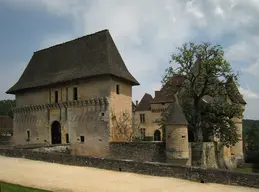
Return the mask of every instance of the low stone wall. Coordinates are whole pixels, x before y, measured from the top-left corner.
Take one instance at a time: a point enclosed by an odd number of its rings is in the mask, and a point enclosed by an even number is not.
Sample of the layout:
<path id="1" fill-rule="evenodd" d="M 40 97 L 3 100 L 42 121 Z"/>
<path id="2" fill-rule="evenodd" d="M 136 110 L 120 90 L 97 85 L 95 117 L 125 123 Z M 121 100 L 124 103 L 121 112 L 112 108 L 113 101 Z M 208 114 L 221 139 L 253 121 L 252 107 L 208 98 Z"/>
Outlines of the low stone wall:
<path id="1" fill-rule="evenodd" d="M 109 145 L 109 157 L 121 159 L 135 160 L 140 161 L 161 162 L 166 162 L 165 145 L 163 142 L 111 142 Z"/>
<path id="2" fill-rule="evenodd" d="M 63 145 L 54 145 L 46 147 L 34 148 L 29 150 L 31 150 L 37 152 L 49 152 L 54 153 L 52 152 L 57 153 L 63 153 L 70 154 L 71 149 L 70 145 L 65 144 Z"/>
<path id="3" fill-rule="evenodd" d="M 59 163 L 68 165 L 85 166 L 120 171 L 130 172 L 150 175 L 159 176 L 172 177 L 194 181 L 208 183 L 215 183 L 236 185 L 250 187 L 259 188 L 259 174 L 251 173 L 239 173 L 225 170 L 213 169 L 206 169 L 194 167 L 182 166 L 163 163 L 147 162 L 141 162 L 130 160 L 123 160 L 104 158 L 91 157 L 81 156 L 74 156 L 66 154 L 58 153 L 49 153 L 37 152 L 29 150 L 21 149 L 0 149 L 0 155 L 3 155 L 11 157 L 21 157 L 34 160 L 39 160 L 48 162 Z"/>
<path id="4" fill-rule="evenodd" d="M 6 145 L 4 146 L 8 145 L 12 145 L 13 143 L 12 136 L 1 136 L 0 134 L 0 145 Z"/>

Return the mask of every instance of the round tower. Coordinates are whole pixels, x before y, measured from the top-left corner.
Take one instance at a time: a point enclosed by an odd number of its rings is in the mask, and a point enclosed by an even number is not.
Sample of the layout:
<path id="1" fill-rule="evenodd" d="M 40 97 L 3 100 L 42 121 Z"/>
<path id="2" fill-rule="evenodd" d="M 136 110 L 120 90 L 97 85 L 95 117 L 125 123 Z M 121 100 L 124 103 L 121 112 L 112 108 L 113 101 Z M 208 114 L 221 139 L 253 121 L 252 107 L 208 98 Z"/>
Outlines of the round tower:
<path id="1" fill-rule="evenodd" d="M 189 154 L 188 133 L 188 123 L 182 110 L 178 102 L 177 96 L 175 96 L 175 100 L 174 101 L 168 108 L 166 112 L 168 116 L 167 115 L 166 132 L 166 150 L 167 162 L 170 163 L 174 163 L 179 164 L 186 165 L 188 160 L 189 160 Z"/>
<path id="2" fill-rule="evenodd" d="M 243 133 L 242 118 L 234 118 L 235 125 L 237 129 L 237 131 L 236 129 L 238 136 L 239 134 L 239 140 L 235 145 L 231 147 L 230 151 L 232 156 L 235 156 L 235 159 L 237 163 L 242 162 L 244 161 L 243 146 Z M 245 106 L 243 105 L 242 106 L 244 111 Z"/>

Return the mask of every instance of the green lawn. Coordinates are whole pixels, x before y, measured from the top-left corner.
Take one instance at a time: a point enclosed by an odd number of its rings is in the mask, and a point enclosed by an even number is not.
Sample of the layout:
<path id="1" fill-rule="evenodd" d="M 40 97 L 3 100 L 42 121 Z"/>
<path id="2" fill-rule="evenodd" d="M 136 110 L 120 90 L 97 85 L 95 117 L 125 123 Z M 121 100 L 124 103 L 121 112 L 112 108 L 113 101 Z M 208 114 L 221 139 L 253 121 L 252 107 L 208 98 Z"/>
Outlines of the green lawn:
<path id="1" fill-rule="evenodd" d="M 0 192 L 51 192 L 49 191 L 43 190 L 27 187 L 22 186 L 8 183 L 2 182 L 0 182 Z"/>

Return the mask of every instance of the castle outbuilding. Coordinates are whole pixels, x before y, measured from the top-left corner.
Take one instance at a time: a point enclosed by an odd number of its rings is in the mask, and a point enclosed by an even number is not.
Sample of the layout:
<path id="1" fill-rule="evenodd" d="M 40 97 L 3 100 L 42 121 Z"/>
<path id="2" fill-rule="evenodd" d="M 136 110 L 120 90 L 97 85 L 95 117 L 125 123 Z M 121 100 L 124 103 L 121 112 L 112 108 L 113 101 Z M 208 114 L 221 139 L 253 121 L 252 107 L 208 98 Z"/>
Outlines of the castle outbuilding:
<path id="1" fill-rule="evenodd" d="M 117 134 L 114 126 L 112 122 L 112 116 L 118 119 L 121 114 L 126 111 L 132 117 L 132 86 L 139 85 L 138 81 L 134 78 L 128 70 L 108 30 L 104 30 L 38 51 L 34 53 L 27 66 L 17 83 L 6 92 L 15 95 L 16 103 L 16 107 L 14 110 L 14 141 L 16 145 L 47 144 L 66 144 L 64 143 L 78 144 L 85 147 L 86 154 L 97 155 L 101 155 L 107 153 L 109 141 L 123 141 L 123 136 Z"/>

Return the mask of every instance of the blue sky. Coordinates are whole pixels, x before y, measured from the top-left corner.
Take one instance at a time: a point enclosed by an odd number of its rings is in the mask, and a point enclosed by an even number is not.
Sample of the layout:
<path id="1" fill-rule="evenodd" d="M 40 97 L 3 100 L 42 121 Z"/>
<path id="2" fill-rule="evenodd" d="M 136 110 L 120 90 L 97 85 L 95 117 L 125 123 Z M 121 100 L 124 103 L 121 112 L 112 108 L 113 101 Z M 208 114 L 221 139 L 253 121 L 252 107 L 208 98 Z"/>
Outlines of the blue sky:
<path id="1" fill-rule="evenodd" d="M 134 75 L 141 85 L 133 88 L 133 100 L 140 100 L 145 92 L 152 94 L 161 87 L 161 77 L 165 69 L 169 66 L 168 62 L 171 54 L 177 46 L 189 41 L 199 42 L 208 40 L 214 44 L 219 44 L 224 47 L 226 59 L 231 62 L 233 69 L 240 72 L 240 91 L 244 96 L 247 102 L 245 118 L 259 119 L 259 88 L 258 84 L 259 76 L 259 23 L 256 18 L 259 18 L 259 0 L 212 0 L 208 1 L 198 0 L 144 0 L 140 1 L 114 0 L 107 1 L 93 0 L 0 0 L 0 99 L 15 98 L 11 95 L 6 95 L 5 91 L 17 81 L 35 51 L 85 35 L 104 29 L 109 29 L 112 36 L 130 72 Z"/>

